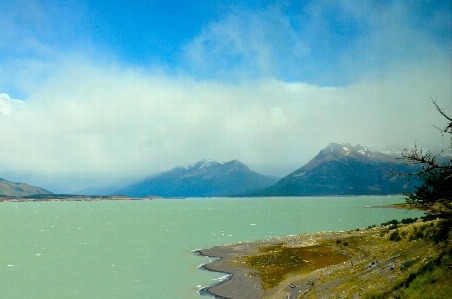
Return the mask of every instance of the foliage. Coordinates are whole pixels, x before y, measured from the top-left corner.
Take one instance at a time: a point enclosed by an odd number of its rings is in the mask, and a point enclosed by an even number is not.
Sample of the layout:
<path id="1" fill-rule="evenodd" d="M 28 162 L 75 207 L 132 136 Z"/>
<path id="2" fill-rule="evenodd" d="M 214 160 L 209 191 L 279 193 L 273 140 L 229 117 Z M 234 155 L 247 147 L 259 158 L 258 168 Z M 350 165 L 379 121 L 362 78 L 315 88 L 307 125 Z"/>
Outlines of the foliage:
<path id="1" fill-rule="evenodd" d="M 408 224 L 416 222 L 418 219 L 416 216 L 413 220 L 413 218 L 406 218 L 401 220 L 401 223 L 404 224 Z"/>
<path id="2" fill-rule="evenodd" d="M 434 169 L 427 172 L 421 173 L 419 175 L 423 182 L 423 185 L 415 187 L 415 192 L 411 194 L 408 194 L 407 202 L 420 205 L 426 207 L 430 207 L 437 203 L 441 204 L 448 209 L 452 209 L 452 204 L 451 200 L 452 196 L 452 178 L 451 180 L 452 171 L 443 169 Z"/>
<path id="3" fill-rule="evenodd" d="M 441 221 L 437 225 L 436 229 L 432 235 L 432 238 L 435 243 L 440 243 L 438 242 L 446 241 L 449 237 L 452 227 L 452 219 L 445 219 Z"/>
<path id="4" fill-rule="evenodd" d="M 419 239 L 423 239 L 424 237 L 425 236 L 423 231 L 421 230 L 414 230 L 414 232 L 410 237 L 409 239 L 410 241 Z"/>
<path id="5" fill-rule="evenodd" d="M 408 195 L 407 202 L 427 209 L 437 204 L 439 204 L 449 212 L 452 211 L 452 159 L 446 163 L 441 163 L 437 160 L 440 155 L 435 155 L 428 151 L 426 152 L 419 148 L 415 144 L 414 148 L 405 148 L 401 157 L 420 167 L 418 171 L 409 175 L 414 178 L 418 178 L 423 182 L 421 186 L 415 187 L 415 191 Z M 451 134 L 449 149 L 452 149 L 452 119 L 433 100 L 436 109 L 448 122 L 446 126 L 442 129 L 438 129 L 442 135 L 447 134 Z"/>
<path id="6" fill-rule="evenodd" d="M 384 226 L 389 225 L 396 225 L 400 222 L 398 220 L 394 219 L 386 222 L 384 222 L 380 225 Z"/>
<path id="7" fill-rule="evenodd" d="M 437 259 L 429 261 L 418 270 L 413 272 L 409 271 L 405 275 L 401 275 L 394 283 L 390 289 L 374 289 L 364 294 L 363 298 L 368 299 L 384 299 L 388 298 L 415 299 L 425 299 L 429 298 L 434 299 L 443 299 L 450 298 L 450 294 L 452 294 L 452 250 L 450 246 L 447 247 L 443 251 Z M 413 263 L 414 261 L 408 260 L 403 263 L 408 265 Z"/>
<path id="8" fill-rule="evenodd" d="M 317 245 L 306 247 L 287 247 L 282 243 L 259 247 L 259 255 L 249 256 L 245 256 L 245 261 L 249 267 L 257 271 L 257 275 L 260 279 L 264 289 L 269 289 L 276 286 L 279 283 L 290 273 L 308 273 L 320 268 L 346 261 L 347 259 L 341 252 L 329 246 L 321 245 Z M 345 247 L 348 242 L 343 242 Z"/>
<path id="9" fill-rule="evenodd" d="M 389 238 L 390 241 L 395 241 L 397 242 L 401 240 L 401 235 L 400 237 L 399 232 L 400 231 L 396 230 L 392 232 Z"/>
<path id="10" fill-rule="evenodd" d="M 417 273 L 411 277 L 407 287 L 400 290 L 400 298 L 450 298 L 450 294 L 452 294 L 452 271 L 450 266 L 451 260 L 450 252 L 441 257 L 436 263 L 432 261 L 427 264 Z"/>

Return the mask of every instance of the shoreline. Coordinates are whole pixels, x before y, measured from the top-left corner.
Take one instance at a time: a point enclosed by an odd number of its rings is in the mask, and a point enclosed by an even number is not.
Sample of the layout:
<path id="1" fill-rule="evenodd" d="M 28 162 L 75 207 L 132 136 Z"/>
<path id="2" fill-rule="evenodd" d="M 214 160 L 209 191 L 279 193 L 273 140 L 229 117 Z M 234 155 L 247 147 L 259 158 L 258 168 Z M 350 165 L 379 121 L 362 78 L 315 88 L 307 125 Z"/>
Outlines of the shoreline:
<path id="1" fill-rule="evenodd" d="M 186 199 L 186 197 L 168 197 L 154 196 L 134 197 L 119 195 L 86 195 L 64 194 L 39 194 L 19 196 L 15 196 L 2 194 L 0 197 L 0 202 L 50 202 L 73 201 L 93 201 L 116 200 L 148 200 L 171 199 Z M 324 195 L 322 196 L 271 196 L 274 197 L 345 197 L 363 197 L 382 196 L 380 195 Z M 374 207 L 390 207 L 406 209 L 413 209 L 408 207 L 400 207 L 397 205 L 407 205 L 403 203 L 401 204 L 397 204 L 386 206 L 369 206 L 369 208 Z M 242 198 L 257 198 L 252 196 L 246 196 Z M 399 194 L 391 195 L 384 195 L 386 196 L 395 196 Z M 236 196 L 231 196 L 231 198 L 240 198 Z M 205 198 L 217 198 L 215 197 L 202 197 Z M 258 196 L 264 198 L 268 198 L 265 196 Z M 224 197 L 218 197 L 221 198 L 228 198 L 228 196 Z M 191 198 L 197 198 L 196 196 Z"/>
<path id="2" fill-rule="evenodd" d="M 255 244 L 263 242 L 261 241 L 253 241 L 234 244 L 218 246 L 194 251 L 195 254 L 215 259 L 216 260 L 204 264 L 199 267 L 200 270 L 215 272 L 227 275 L 226 278 L 212 285 L 202 288 L 198 293 L 205 292 L 217 299 L 248 298 L 259 298 L 259 295 L 262 290 L 261 286 L 261 282 L 257 276 L 250 275 L 253 271 L 249 269 L 238 267 L 234 264 L 234 257 L 238 254 L 242 254 L 250 252 L 247 248 L 249 244 Z"/>
<path id="3" fill-rule="evenodd" d="M 348 231 L 330 232 L 322 232 L 273 238 L 264 240 L 251 241 L 224 245 L 194 251 L 195 254 L 218 259 L 202 265 L 201 270 L 223 273 L 230 276 L 226 279 L 202 289 L 217 299 L 236 299 L 245 298 L 250 299 L 257 298 L 272 298 L 276 294 L 287 296 L 296 296 L 300 295 L 300 288 L 290 288 L 291 283 L 286 283 L 281 291 L 281 287 L 269 290 L 264 290 L 261 281 L 257 275 L 255 270 L 245 266 L 240 259 L 245 256 L 256 254 L 259 247 L 280 243 L 284 243 L 288 246 L 300 246 L 307 247 L 315 245 L 327 240 L 350 237 L 355 234 Z M 301 283 L 297 282 L 298 286 Z"/>
<path id="4" fill-rule="evenodd" d="M 222 257 L 218 257 L 205 255 L 202 253 L 203 249 L 199 249 L 191 251 L 196 255 L 199 256 L 207 257 L 211 259 L 215 259 L 214 261 L 210 261 L 206 263 L 202 264 L 201 264 L 196 268 L 204 271 L 220 273 L 225 274 L 225 278 L 223 279 L 219 278 L 217 283 L 214 284 L 209 286 L 202 287 L 202 288 L 197 291 L 201 295 L 205 295 L 207 294 L 217 299 L 229 299 L 227 298 L 218 296 L 209 291 L 210 289 L 227 281 L 231 279 L 233 275 L 232 273 L 227 273 L 220 271 L 212 270 L 207 267 L 207 265 L 217 261 L 223 259 Z M 211 247 L 213 248 L 217 247 L 216 245 L 215 247 Z"/>
<path id="5" fill-rule="evenodd" d="M 347 231 L 340 231 L 320 232 L 223 245 L 194 251 L 198 255 L 217 259 L 202 265 L 199 269 L 223 273 L 229 277 L 211 286 L 205 287 L 201 290 L 219 299 L 237 299 L 244 298 L 251 299 L 306 298 L 313 296 L 317 298 L 334 298 L 330 295 L 358 298 L 375 288 L 387 287 L 411 271 L 416 271 L 429 260 L 435 259 L 438 251 L 435 245 L 421 240 L 414 241 L 408 240 L 408 236 L 418 228 L 426 223 L 434 223 L 438 220 L 433 220 L 428 222 L 416 222 L 408 224 L 399 224 L 397 230 L 407 236 L 401 241 L 395 242 L 389 237 L 394 231 L 387 225 Z M 246 257 L 261 255 L 260 247 L 283 243 L 285 248 L 299 248 L 303 247 L 312 248 L 318 245 L 326 246 L 340 252 L 346 257 L 346 261 L 333 264 L 310 271 L 289 273 L 274 287 L 264 289 L 258 271 L 246 262 Z M 407 261 L 416 261 L 413 266 L 405 267 Z M 424 257 L 421 261 L 418 256 Z"/>
<path id="6" fill-rule="evenodd" d="M 12 203 L 23 202 L 59 202 L 72 201 L 70 202 L 79 201 L 86 201 L 84 202 L 93 201 L 114 201 L 127 200 L 131 201 L 148 200 L 152 200 L 165 199 L 158 196 L 149 196 L 137 198 L 133 197 L 112 195 L 106 196 L 93 196 L 77 195 L 55 194 L 53 195 L 35 195 L 19 197 L 15 196 L 10 196 L 0 195 L 0 202 L 8 202 Z"/>

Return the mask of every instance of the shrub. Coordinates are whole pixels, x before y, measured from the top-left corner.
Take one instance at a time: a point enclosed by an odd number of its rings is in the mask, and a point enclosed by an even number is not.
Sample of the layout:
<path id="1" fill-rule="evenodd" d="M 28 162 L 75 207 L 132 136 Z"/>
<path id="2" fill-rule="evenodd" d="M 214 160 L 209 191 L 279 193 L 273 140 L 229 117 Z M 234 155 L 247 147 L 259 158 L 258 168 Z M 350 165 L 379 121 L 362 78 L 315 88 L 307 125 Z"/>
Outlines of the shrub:
<path id="1" fill-rule="evenodd" d="M 415 230 L 413 234 L 410 236 L 409 241 L 411 241 L 424 238 L 424 234 L 423 231 L 418 230 L 420 231 Z"/>
<path id="2" fill-rule="evenodd" d="M 401 240 L 401 235 L 400 237 L 399 232 L 400 231 L 396 230 L 392 232 L 389 238 L 390 241 L 395 241 L 397 242 Z"/>
<path id="3" fill-rule="evenodd" d="M 412 219 L 414 218 L 410 218 L 402 219 L 401 222 L 403 224 L 408 224 L 416 222 L 418 220 L 417 216 L 416 218 Z"/>
<path id="4" fill-rule="evenodd" d="M 445 241 L 448 237 L 452 227 L 452 219 L 444 219 L 438 223 L 436 231 L 433 234 L 433 240 L 436 242 L 434 243 L 438 243 L 441 241 Z"/>
<path id="5" fill-rule="evenodd" d="M 397 225 L 399 223 L 398 220 L 394 219 L 392 220 L 391 220 L 387 222 L 382 223 L 381 225 L 383 226 L 390 225 L 390 224 L 393 225 Z"/>
<path id="6" fill-rule="evenodd" d="M 392 224 L 387 228 L 390 230 L 398 229 L 397 228 L 397 224 Z"/>

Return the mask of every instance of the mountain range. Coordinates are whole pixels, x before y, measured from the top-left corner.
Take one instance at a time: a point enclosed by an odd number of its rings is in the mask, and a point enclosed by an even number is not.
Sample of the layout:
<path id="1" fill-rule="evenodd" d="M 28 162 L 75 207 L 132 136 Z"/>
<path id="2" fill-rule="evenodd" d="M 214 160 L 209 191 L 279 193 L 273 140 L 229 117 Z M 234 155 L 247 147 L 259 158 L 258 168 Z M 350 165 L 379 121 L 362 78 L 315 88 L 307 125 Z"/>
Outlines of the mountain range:
<path id="1" fill-rule="evenodd" d="M 116 192 L 115 195 L 124 195 L 134 197 L 152 196 L 173 197 L 202 197 L 231 196 L 239 194 L 245 194 L 271 185 L 278 181 L 278 178 L 270 176 L 259 174 L 251 170 L 244 164 L 236 160 L 225 162 L 217 161 L 209 159 L 204 159 L 192 165 L 186 166 L 178 166 L 169 171 L 150 176 L 139 182 Z"/>
<path id="2" fill-rule="evenodd" d="M 42 188 L 33 186 L 25 183 L 16 183 L 3 179 L 0 178 L 0 196 L 16 196 L 20 197 L 25 196 L 39 194 L 51 194 L 53 193 Z"/>
<path id="3" fill-rule="evenodd" d="M 159 196 L 164 197 L 209 197 L 232 196 L 314 196 L 337 195 L 376 195 L 399 194 L 403 192 L 411 192 L 418 182 L 414 181 L 407 183 L 406 179 L 399 177 L 394 177 L 394 173 L 412 173 L 415 169 L 405 163 L 390 152 L 384 153 L 359 145 L 331 143 L 306 164 L 281 179 L 255 172 L 242 163 L 236 160 L 225 162 L 205 159 L 189 166 L 178 166 L 168 171 L 152 175 L 136 183 L 115 191 L 113 187 L 103 189 L 89 188 L 78 192 L 78 194 L 93 195 L 121 195 L 133 197 Z M 53 194 L 47 190 L 22 183 L 13 183 L 6 180 L 0 179 L 0 195 L 7 196 L 24 196 L 38 194 Z"/>
<path id="4" fill-rule="evenodd" d="M 336 195 L 376 195 L 397 194 L 412 191 L 414 185 L 418 182 L 412 181 L 407 184 L 407 179 L 400 177 L 394 177 L 394 173 L 412 173 L 414 170 L 413 166 L 406 165 L 403 161 L 393 156 L 358 145 L 331 143 L 306 164 L 280 180 L 271 186 L 250 194 L 258 196 L 313 196 Z"/>

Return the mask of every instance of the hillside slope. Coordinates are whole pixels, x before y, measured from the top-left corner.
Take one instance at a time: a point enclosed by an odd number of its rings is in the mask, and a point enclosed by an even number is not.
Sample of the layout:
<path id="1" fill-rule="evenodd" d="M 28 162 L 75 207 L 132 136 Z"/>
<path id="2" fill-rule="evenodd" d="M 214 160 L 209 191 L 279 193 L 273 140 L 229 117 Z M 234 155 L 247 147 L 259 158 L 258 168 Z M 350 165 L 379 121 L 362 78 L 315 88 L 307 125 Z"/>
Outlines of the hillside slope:
<path id="1" fill-rule="evenodd" d="M 269 187 L 254 193 L 251 195 L 270 196 L 312 196 L 335 195 L 374 195 L 397 194 L 412 190 L 414 182 L 406 186 L 406 179 L 400 178 L 394 178 L 394 173 L 408 173 L 413 171 L 412 167 L 406 165 L 396 158 L 377 151 L 372 150 L 361 145 L 353 146 L 349 144 L 342 144 L 332 143 L 325 148 L 315 157 L 305 165 L 283 178 L 275 184 Z"/>
<path id="2" fill-rule="evenodd" d="M 53 193 L 42 188 L 33 186 L 25 183 L 16 183 L 3 179 L 0 178 L 0 196 L 20 196 L 18 197 L 25 196 L 39 194 L 51 194 Z"/>
<path id="3" fill-rule="evenodd" d="M 169 171 L 150 176 L 142 181 L 127 187 L 115 193 L 118 195 L 125 195 L 133 197 L 153 196 L 172 197 L 198 197 L 231 196 L 241 194 L 265 187 L 269 186 L 277 181 L 278 178 L 259 174 L 251 170 L 244 164 L 236 160 L 224 162 L 205 159 L 192 165 L 175 168 Z"/>

